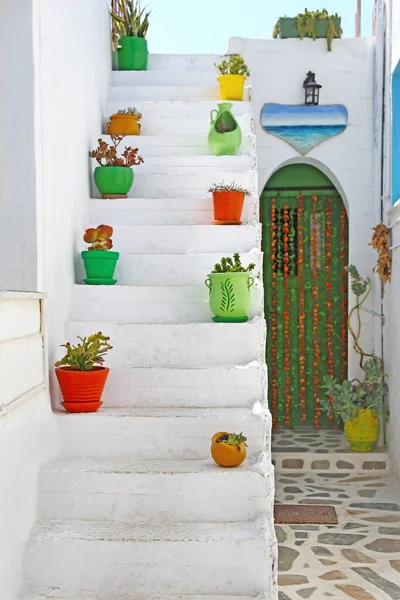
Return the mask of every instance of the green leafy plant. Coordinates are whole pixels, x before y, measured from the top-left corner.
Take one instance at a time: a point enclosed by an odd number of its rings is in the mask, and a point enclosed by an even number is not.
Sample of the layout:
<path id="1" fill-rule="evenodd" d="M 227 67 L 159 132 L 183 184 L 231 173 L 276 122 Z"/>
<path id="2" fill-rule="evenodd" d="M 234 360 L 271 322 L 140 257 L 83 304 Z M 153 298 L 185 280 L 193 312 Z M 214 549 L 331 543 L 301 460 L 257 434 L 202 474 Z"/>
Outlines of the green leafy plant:
<path id="1" fill-rule="evenodd" d="M 83 238 L 85 242 L 91 244 L 88 249 L 90 251 L 96 250 L 97 251 L 108 251 L 113 247 L 113 243 L 111 237 L 113 233 L 113 227 L 106 225 L 100 225 L 96 228 L 88 228 L 85 232 Z"/>
<path id="2" fill-rule="evenodd" d="M 243 442 L 247 448 L 246 440 L 247 442 L 247 437 L 243 436 L 242 432 L 239 434 L 231 433 L 228 435 L 222 435 L 215 441 L 218 443 L 225 443 L 231 446 L 237 446 L 239 447 Z"/>
<path id="3" fill-rule="evenodd" d="M 108 343 L 110 338 L 99 332 L 86 337 L 77 336 L 81 343 L 76 345 L 72 345 L 68 342 L 62 345 L 67 351 L 64 357 L 55 363 L 56 367 L 68 366 L 77 371 L 91 371 L 95 365 L 103 366 L 104 361 L 104 357 L 112 347 Z"/>
<path id="4" fill-rule="evenodd" d="M 255 267 L 255 263 L 250 263 L 246 268 L 242 266 L 239 253 L 235 253 L 233 256 L 233 260 L 229 257 L 223 257 L 219 263 L 215 264 L 214 269 L 211 273 L 218 273 L 241 272 L 248 272 L 253 271 Z"/>
<path id="5" fill-rule="evenodd" d="M 234 182 L 230 183 L 231 184 L 226 184 L 222 181 L 221 183 L 217 183 L 212 185 L 208 190 L 209 193 L 220 192 L 236 192 L 243 193 L 247 196 L 251 194 L 252 193 L 248 190 L 239 185 Z"/>
<path id="6" fill-rule="evenodd" d="M 109 0 L 109 9 L 114 28 L 114 42 L 123 37 L 136 37 L 145 38 L 149 27 L 149 18 L 151 11 L 146 12 L 147 7 L 141 8 L 141 4 L 140 0 Z"/>
<path id="7" fill-rule="evenodd" d="M 127 109 L 123 109 L 119 110 L 111 116 L 122 115 L 134 116 L 137 117 L 138 122 L 142 117 L 142 113 L 139 112 L 136 108 L 132 107 L 128 107 Z"/>
<path id="8" fill-rule="evenodd" d="M 327 40 L 328 51 L 331 51 L 332 47 L 332 42 L 334 38 L 340 38 L 343 32 L 342 29 L 336 32 L 334 21 L 340 19 L 338 13 L 330 14 L 326 8 L 315 11 L 310 11 L 305 7 L 304 13 L 300 13 L 295 17 L 297 29 L 301 40 L 305 37 L 309 37 L 316 41 L 316 33 L 317 21 L 322 20 L 327 20 L 328 22 L 327 32 L 326 36 Z M 277 38 L 281 34 L 280 27 L 281 19 L 287 19 L 286 15 L 280 18 L 275 25 L 273 32 L 273 38 Z"/>
<path id="9" fill-rule="evenodd" d="M 97 161 L 100 166 L 117 166 L 126 167 L 137 166 L 143 163 L 144 161 L 142 157 L 138 155 L 138 148 L 126 147 L 121 156 L 118 156 L 118 147 L 120 143 L 124 138 L 124 136 L 116 135 L 111 135 L 112 144 L 109 144 L 100 138 L 98 140 L 98 147 L 95 149 L 89 152 L 89 156 Z"/>
<path id="10" fill-rule="evenodd" d="M 243 58 L 238 55 L 230 55 L 227 59 L 223 59 L 221 63 L 213 63 L 220 75 L 241 75 L 247 78 L 251 75 L 246 64 Z"/>

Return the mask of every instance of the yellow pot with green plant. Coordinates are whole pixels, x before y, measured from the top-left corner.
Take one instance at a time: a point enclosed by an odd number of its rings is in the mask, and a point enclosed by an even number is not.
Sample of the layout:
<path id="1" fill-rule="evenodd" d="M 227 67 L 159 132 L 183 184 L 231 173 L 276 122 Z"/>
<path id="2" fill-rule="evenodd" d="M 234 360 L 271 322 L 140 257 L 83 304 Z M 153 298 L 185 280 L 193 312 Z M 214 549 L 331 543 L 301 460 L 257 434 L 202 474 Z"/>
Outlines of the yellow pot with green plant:
<path id="1" fill-rule="evenodd" d="M 220 100 L 233 100 L 242 101 L 244 96 L 244 87 L 246 79 L 250 76 L 250 73 L 244 59 L 237 55 L 231 55 L 218 64 L 214 64 L 219 74 L 218 80 L 220 88 Z"/>

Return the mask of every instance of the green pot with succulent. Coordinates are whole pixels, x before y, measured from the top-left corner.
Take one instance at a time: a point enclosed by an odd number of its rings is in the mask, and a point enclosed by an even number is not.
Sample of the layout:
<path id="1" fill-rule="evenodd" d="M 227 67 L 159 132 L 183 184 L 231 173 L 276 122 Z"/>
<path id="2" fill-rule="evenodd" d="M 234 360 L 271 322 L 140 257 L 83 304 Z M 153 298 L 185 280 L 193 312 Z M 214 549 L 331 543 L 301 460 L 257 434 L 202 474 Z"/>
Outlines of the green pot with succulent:
<path id="1" fill-rule="evenodd" d="M 214 315 L 213 321 L 220 323 L 240 323 L 248 321 L 248 315 L 251 305 L 251 294 L 250 289 L 254 283 L 254 279 L 251 274 L 255 267 L 255 264 L 251 263 L 246 268 L 242 266 L 239 253 L 235 253 L 233 259 L 229 257 L 223 257 L 220 263 L 216 264 L 213 271 L 209 274 L 205 283 L 209 289 L 209 300 L 210 308 Z"/>
<path id="2" fill-rule="evenodd" d="M 238 55 L 230 55 L 219 64 L 213 63 L 219 74 L 218 80 L 220 88 L 220 100 L 233 100 L 242 101 L 244 94 L 244 87 L 246 79 L 250 76 L 248 68 L 243 58 Z"/>
<path id="3" fill-rule="evenodd" d="M 231 155 L 236 155 L 242 143 L 242 132 L 239 124 L 232 113 L 233 104 L 229 102 L 218 103 L 218 109 L 211 110 L 210 115 L 210 128 L 208 138 L 208 143 L 214 156 Z"/>
<path id="4" fill-rule="evenodd" d="M 148 47 L 146 37 L 149 25 L 150 10 L 146 12 L 146 7 L 142 8 L 140 0 L 110 0 L 109 3 L 113 27 L 113 43 L 118 55 L 118 66 L 119 70 L 147 70 L 148 64 Z"/>
<path id="5" fill-rule="evenodd" d="M 222 181 L 221 183 L 213 184 L 207 191 L 213 195 L 214 219 L 212 224 L 221 225 L 241 225 L 241 218 L 245 196 L 250 195 L 250 191 L 235 183 L 226 184 Z"/>
<path id="6" fill-rule="evenodd" d="M 118 157 L 118 147 L 124 136 L 116 135 L 111 135 L 111 145 L 100 138 L 99 137 L 97 148 L 89 152 L 89 156 L 97 161 L 99 166 L 95 168 L 94 175 L 95 183 L 103 198 L 126 198 L 128 193 L 132 186 L 134 178 L 134 173 L 131 167 L 140 165 L 144 162 L 143 158 L 138 155 L 138 148 L 126 147 L 123 153 Z"/>
<path id="7" fill-rule="evenodd" d="M 70 413 L 85 413 L 96 412 L 102 404 L 101 398 L 109 372 L 109 368 L 103 366 L 107 352 L 113 348 L 108 343 L 110 338 L 99 332 L 86 337 L 77 336 L 80 343 L 72 345 L 68 342 L 61 346 L 66 349 L 66 355 L 60 360 L 55 363 L 55 370 L 63 398 L 62 406 Z"/>
<path id="8" fill-rule="evenodd" d="M 107 124 L 107 134 L 112 135 L 126 136 L 129 135 L 140 135 L 141 127 L 140 121 L 143 115 L 133 107 L 128 107 L 130 108 L 120 110 L 110 116 L 110 120 Z"/>
<path id="9" fill-rule="evenodd" d="M 363 379 L 346 380 L 341 382 L 331 376 L 325 376 L 321 388 L 322 395 L 320 408 L 339 423 L 344 425 L 344 432 L 352 450 L 358 452 L 365 452 L 372 451 L 375 447 L 379 437 L 379 423 L 388 419 L 389 413 L 385 405 L 388 388 L 384 371 L 382 359 L 373 354 L 365 353 L 359 343 L 361 332 L 361 311 L 372 290 L 371 278 L 363 279 L 354 265 L 350 265 L 347 269 L 351 278 L 351 284 L 352 290 L 356 297 L 356 303 L 349 314 L 348 327 L 353 339 L 353 348 L 360 357 L 360 366 L 363 372 Z M 352 325 L 354 320 L 357 325 Z"/>
<path id="10" fill-rule="evenodd" d="M 307 9 L 293 18 L 283 17 L 279 18 L 275 26 L 273 33 L 274 38 L 299 38 L 302 40 L 305 36 L 314 40 L 318 38 L 326 38 L 328 51 L 332 51 L 332 42 L 334 38 L 338 38 L 342 37 L 341 18 L 338 14 L 330 14 L 325 8 L 320 11 L 308 11 Z"/>
<path id="11" fill-rule="evenodd" d="M 88 228 L 83 237 L 84 241 L 90 245 L 88 250 L 80 252 L 84 263 L 87 278 L 83 281 L 89 285 L 114 285 L 117 281 L 114 277 L 115 268 L 119 257 L 119 253 L 111 250 L 113 246 L 111 238 L 114 229 L 110 226 L 101 224 L 96 228 Z"/>

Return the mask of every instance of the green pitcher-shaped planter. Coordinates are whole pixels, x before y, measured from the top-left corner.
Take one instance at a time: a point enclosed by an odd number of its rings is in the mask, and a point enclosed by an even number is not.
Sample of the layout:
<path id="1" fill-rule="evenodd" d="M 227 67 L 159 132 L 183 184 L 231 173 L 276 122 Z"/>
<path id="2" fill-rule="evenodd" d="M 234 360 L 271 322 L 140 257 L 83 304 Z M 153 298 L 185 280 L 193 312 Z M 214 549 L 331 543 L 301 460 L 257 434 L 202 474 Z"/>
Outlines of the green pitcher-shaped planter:
<path id="1" fill-rule="evenodd" d="M 209 303 L 211 311 L 214 313 L 213 321 L 230 323 L 237 322 L 244 322 L 248 321 L 248 314 L 251 304 L 251 294 L 250 289 L 255 282 L 248 272 L 229 272 L 227 273 L 210 273 L 205 283 L 210 291 Z"/>
<path id="2" fill-rule="evenodd" d="M 236 155 L 242 143 L 242 133 L 238 123 L 231 111 L 233 104 L 229 102 L 218 103 L 218 109 L 213 109 L 210 113 L 210 124 L 211 126 L 208 137 L 208 142 L 212 152 L 215 156 L 230 155 Z"/>

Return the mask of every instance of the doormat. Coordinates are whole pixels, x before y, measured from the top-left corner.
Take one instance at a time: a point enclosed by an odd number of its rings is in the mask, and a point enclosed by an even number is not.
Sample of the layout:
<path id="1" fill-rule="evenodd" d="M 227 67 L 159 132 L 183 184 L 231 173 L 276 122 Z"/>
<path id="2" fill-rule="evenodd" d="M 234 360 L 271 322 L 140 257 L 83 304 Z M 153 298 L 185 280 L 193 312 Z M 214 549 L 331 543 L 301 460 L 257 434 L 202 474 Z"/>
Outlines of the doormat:
<path id="1" fill-rule="evenodd" d="M 338 525 L 338 520 L 335 508 L 332 506 L 324 506 L 304 505 L 300 506 L 296 505 L 286 505 L 280 504 L 274 506 L 274 512 L 275 524 L 310 524 L 333 525 Z"/>

